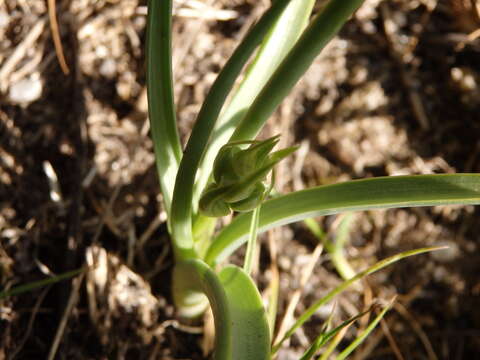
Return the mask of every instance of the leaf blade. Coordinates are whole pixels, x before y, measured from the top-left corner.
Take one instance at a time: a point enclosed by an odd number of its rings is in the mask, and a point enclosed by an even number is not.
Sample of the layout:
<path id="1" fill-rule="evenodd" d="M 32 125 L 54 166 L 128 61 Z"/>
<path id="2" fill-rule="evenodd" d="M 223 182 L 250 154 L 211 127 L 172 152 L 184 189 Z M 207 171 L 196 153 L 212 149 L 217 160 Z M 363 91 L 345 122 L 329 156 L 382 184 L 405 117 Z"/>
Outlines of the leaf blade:
<path id="1" fill-rule="evenodd" d="M 171 201 L 173 194 L 175 176 L 179 166 L 182 154 L 180 142 L 176 125 L 175 105 L 174 105 L 171 44 L 172 0 L 161 1 L 149 0 L 148 4 L 147 45 L 147 86 L 148 106 L 150 125 L 155 154 L 156 165 L 165 206 L 167 213 L 170 214 Z"/>
<path id="2" fill-rule="evenodd" d="M 423 175 L 382 177 L 350 181 L 331 185 L 326 185 L 291 193 L 272 199 L 263 203 L 259 223 L 259 233 L 274 227 L 288 224 L 311 217 L 329 215 L 349 211 L 360 211 L 374 209 L 461 204 L 480 204 L 480 174 L 447 174 L 445 175 Z M 250 222 L 250 214 L 241 214 L 220 232 L 212 243 L 206 254 L 206 262 L 211 264 L 220 262 L 227 257 L 245 242 Z"/>

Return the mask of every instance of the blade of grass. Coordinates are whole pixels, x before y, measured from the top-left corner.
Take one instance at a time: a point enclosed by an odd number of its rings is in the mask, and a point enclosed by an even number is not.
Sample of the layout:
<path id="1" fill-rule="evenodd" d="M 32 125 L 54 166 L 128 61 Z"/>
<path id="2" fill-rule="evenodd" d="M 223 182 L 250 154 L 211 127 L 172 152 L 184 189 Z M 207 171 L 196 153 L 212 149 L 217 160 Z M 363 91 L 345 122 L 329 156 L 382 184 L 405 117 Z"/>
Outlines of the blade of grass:
<path id="1" fill-rule="evenodd" d="M 155 154 L 157 171 L 167 214 L 170 214 L 171 203 L 176 175 L 182 154 L 181 147 L 177 131 L 173 90 L 171 44 L 172 0 L 148 0 L 147 38 L 147 89 L 149 116 L 151 131 Z"/>
<path id="2" fill-rule="evenodd" d="M 385 315 L 387 311 L 391 308 L 396 298 L 393 298 L 388 305 L 383 308 L 383 309 L 368 326 L 362 334 L 361 334 L 345 349 L 337 356 L 336 360 L 343 360 L 347 358 L 365 339 L 374 329 Z"/>
<path id="3" fill-rule="evenodd" d="M 354 322 L 358 319 L 371 311 L 372 311 L 372 306 L 366 310 L 348 319 L 335 328 L 329 331 L 325 331 L 320 334 L 315 340 L 306 352 L 305 352 L 300 360 L 308 360 L 312 358 L 320 348 L 324 346 L 330 339 L 338 334 L 343 329 L 348 327 Z"/>
<path id="4" fill-rule="evenodd" d="M 171 220 L 174 252 L 177 259 L 184 259 L 196 257 L 193 247 L 192 224 L 192 210 L 193 188 L 199 163 L 203 155 L 223 104 L 236 79 L 253 52 L 263 39 L 289 2 L 291 0 L 277 0 L 249 32 L 234 52 L 218 76 L 211 88 L 203 104 L 193 128 L 177 173 L 173 195 L 171 215 Z"/>
<path id="5" fill-rule="evenodd" d="M 330 241 L 320 228 L 317 222 L 313 218 L 305 219 L 304 222 L 307 227 L 318 239 L 324 245 L 326 250 L 329 254 L 333 264 L 343 280 L 347 280 L 355 275 L 355 272 L 347 260 L 344 251 L 345 243 L 347 242 L 353 218 L 353 213 L 346 213 L 344 217 L 341 220 L 337 230 L 336 235 L 333 241 Z"/>
<path id="6" fill-rule="evenodd" d="M 46 286 L 64 280 L 68 279 L 75 276 L 79 274 L 85 270 L 83 267 L 79 269 L 73 270 L 62 274 L 37 281 L 15 287 L 8 290 L 4 290 L 0 292 L 0 299 L 21 294 L 32 291 L 38 288 Z"/>
<path id="7" fill-rule="evenodd" d="M 346 242 L 348 241 L 351 226 L 354 218 L 353 213 L 347 213 L 340 223 L 338 227 L 336 236 L 333 244 L 332 251 L 330 254 L 332 262 L 343 280 L 346 280 L 353 277 L 355 274 L 355 272 L 346 258 L 344 250 Z"/>
<path id="8" fill-rule="evenodd" d="M 277 197 L 263 203 L 259 223 L 259 233 L 273 227 L 288 224 L 308 218 L 333 214 L 350 211 L 360 211 L 372 209 L 443 205 L 452 204 L 480 204 L 480 174 L 448 174 L 444 175 L 426 175 L 382 177 L 358 180 L 312 188 Z M 241 214 L 220 232 L 207 250 L 206 262 L 210 264 L 218 263 L 227 257 L 245 242 L 249 227 L 251 214 Z"/>
<path id="9" fill-rule="evenodd" d="M 200 165 L 201 172 L 195 185 L 195 204 L 207 183 L 212 169 L 213 162 L 219 150 L 228 140 L 252 103 L 257 95 L 283 59 L 295 43 L 306 26 L 314 4 L 315 0 L 292 0 L 285 9 L 265 38 L 260 47 L 254 60 L 247 70 L 244 78 L 239 86 L 234 92 L 230 101 L 225 107 L 217 122 L 208 147 Z"/>
<path id="10" fill-rule="evenodd" d="M 330 356 L 344 337 L 347 331 L 352 324 L 351 322 L 350 324 L 342 329 L 335 335 L 333 339 L 330 343 L 327 348 L 322 354 L 320 358 L 317 360 L 326 360 L 330 359 Z"/>
<path id="11" fill-rule="evenodd" d="M 254 138 L 273 111 L 290 92 L 293 87 L 305 72 L 320 52 L 330 40 L 336 34 L 351 15 L 363 2 L 363 0 L 331 0 L 328 4 L 312 21 L 270 79 L 258 95 L 232 136 L 230 141 L 250 139 Z"/>
<path id="12" fill-rule="evenodd" d="M 350 286 L 352 284 L 368 275 L 380 270 L 398 261 L 407 257 L 417 255 L 423 253 L 444 249 L 447 247 L 430 247 L 428 248 L 422 248 L 403 252 L 380 261 L 363 271 L 359 273 L 354 277 L 344 282 L 331 291 L 325 296 L 317 301 L 308 308 L 304 312 L 290 329 L 286 333 L 284 337 L 274 346 L 272 352 L 275 353 L 280 347 L 283 342 L 288 338 L 314 314 L 319 308 L 327 303 Z"/>

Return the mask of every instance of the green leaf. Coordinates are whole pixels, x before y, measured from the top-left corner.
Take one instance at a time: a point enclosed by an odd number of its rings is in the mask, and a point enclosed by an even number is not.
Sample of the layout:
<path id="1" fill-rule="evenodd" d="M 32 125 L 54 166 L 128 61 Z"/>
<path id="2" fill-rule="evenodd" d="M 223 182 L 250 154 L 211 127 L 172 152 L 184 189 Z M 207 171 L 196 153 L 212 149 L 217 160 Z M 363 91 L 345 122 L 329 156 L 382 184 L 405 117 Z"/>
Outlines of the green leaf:
<path id="1" fill-rule="evenodd" d="M 308 308 L 303 313 L 291 328 L 286 333 L 282 339 L 274 346 L 273 353 L 275 353 L 280 347 L 283 342 L 288 338 L 301 326 L 322 306 L 326 304 L 339 294 L 348 288 L 352 284 L 368 275 L 380 270 L 398 261 L 407 257 L 417 255 L 422 253 L 445 249 L 445 247 L 431 247 L 427 248 L 422 248 L 403 252 L 382 260 L 371 266 L 350 279 L 342 283 L 322 298 L 317 301 Z"/>
<path id="2" fill-rule="evenodd" d="M 259 223 L 259 233 L 274 227 L 291 223 L 311 217 L 329 215 L 349 211 L 360 211 L 372 209 L 443 205 L 454 204 L 480 204 L 480 174 L 449 174 L 445 175 L 426 175 L 382 177 L 351 181 L 337 184 L 321 186 L 284 195 L 270 200 L 263 203 Z M 246 213 L 238 216 L 220 232 L 207 251 L 206 262 L 210 264 L 218 263 L 227 257 L 246 241 L 250 222 L 251 214 Z"/>
<path id="3" fill-rule="evenodd" d="M 221 270 L 219 276 L 227 295 L 232 324 L 233 354 L 231 359 L 238 360 L 257 360 L 270 359 L 270 333 L 266 315 L 261 298 L 255 284 L 249 276 L 241 269 L 233 265 L 229 265 Z"/>
<path id="4" fill-rule="evenodd" d="M 205 294 L 209 301 L 214 316 L 215 330 L 215 339 L 214 360 L 265 360 L 270 359 L 270 338 L 267 320 L 259 292 L 250 277 L 241 269 L 232 265 L 221 270 L 218 276 L 206 264 L 199 260 L 187 260 L 176 265 L 174 271 L 174 297 L 180 310 L 186 305 L 185 300 L 191 295 L 197 296 L 201 293 Z"/>
<path id="5" fill-rule="evenodd" d="M 336 360 L 343 360 L 347 358 L 366 338 L 374 329 L 385 315 L 387 311 L 391 308 L 395 300 L 395 298 L 390 301 L 390 302 L 375 318 L 361 334 L 344 350 L 337 356 Z"/>
<path id="6" fill-rule="evenodd" d="M 86 269 L 82 268 L 78 269 L 44 279 L 15 287 L 8 290 L 4 290 L 0 292 L 0 299 L 8 297 L 13 296 L 32 291 L 38 288 L 46 286 L 51 284 L 68 279 L 77 275 L 84 271 Z"/>
<path id="7" fill-rule="evenodd" d="M 265 38 L 262 43 L 253 62 L 249 66 L 245 76 L 238 88 L 234 92 L 231 101 L 227 104 L 218 121 L 214 130 L 207 150 L 200 166 L 201 171 L 195 185 L 195 199 L 199 198 L 209 179 L 212 168 L 213 161 L 222 145 L 226 143 L 233 133 L 237 125 L 245 115 L 252 102 L 289 51 L 293 46 L 306 26 L 314 4 L 315 0 L 291 0 Z"/>
<path id="8" fill-rule="evenodd" d="M 193 202 L 193 189 L 199 163 L 204 154 L 213 129 L 225 100 L 233 86 L 236 79 L 247 61 L 281 14 L 283 10 L 290 0 L 277 0 L 248 33 L 232 55 L 218 76 L 211 88 L 201 108 L 193 128 L 182 158 L 175 181 L 170 219 L 172 232 L 174 253 L 177 260 L 183 260 L 196 257 L 193 241 L 192 230 L 192 215 L 195 210 Z"/>
<path id="9" fill-rule="evenodd" d="M 343 329 L 350 326 L 355 321 L 371 311 L 373 310 L 370 308 L 358 314 L 343 322 L 339 325 L 333 329 L 329 331 L 325 331 L 321 333 L 303 355 L 300 360 L 310 360 L 315 355 L 317 351 L 327 343 L 331 338 L 335 336 Z"/>
<path id="10" fill-rule="evenodd" d="M 154 146 L 157 170 L 167 214 L 170 214 L 171 201 L 173 193 L 175 177 L 179 166 L 182 152 L 176 126 L 176 120 L 173 93 L 171 54 L 171 24 L 172 0 L 148 0 L 147 43 L 147 87 L 149 115 L 152 139 Z"/>
<path id="11" fill-rule="evenodd" d="M 323 10 L 314 18 L 266 84 L 257 96 L 233 134 L 230 141 L 253 139 L 258 133 L 266 121 L 285 97 L 290 93 L 292 88 L 304 74 L 320 52 L 339 30 L 355 10 L 362 4 L 364 0 L 331 0 Z"/>

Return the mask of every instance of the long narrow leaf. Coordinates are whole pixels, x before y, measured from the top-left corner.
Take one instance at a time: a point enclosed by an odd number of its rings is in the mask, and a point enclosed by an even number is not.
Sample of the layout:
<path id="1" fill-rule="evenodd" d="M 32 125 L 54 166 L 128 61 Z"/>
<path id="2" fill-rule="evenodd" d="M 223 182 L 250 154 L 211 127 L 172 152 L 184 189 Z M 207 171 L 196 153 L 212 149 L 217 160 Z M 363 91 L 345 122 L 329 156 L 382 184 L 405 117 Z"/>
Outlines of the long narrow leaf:
<path id="1" fill-rule="evenodd" d="M 192 211 L 193 189 L 198 166 L 206 147 L 224 102 L 243 67 L 269 30 L 290 0 L 277 0 L 250 31 L 234 52 L 212 86 L 199 113 L 185 150 L 176 178 L 172 203 L 171 220 L 174 250 L 177 259 L 183 259 L 195 257 L 192 236 Z"/>
<path id="2" fill-rule="evenodd" d="M 267 119 L 281 102 L 290 92 L 293 87 L 301 77 L 307 70 L 316 57 L 329 41 L 336 34 L 351 15 L 363 2 L 363 0 L 331 0 L 325 8 L 319 13 L 305 30 L 300 38 L 271 78 L 256 98 L 249 110 L 233 134 L 231 141 L 251 139 L 258 133 Z"/>
<path id="3" fill-rule="evenodd" d="M 75 276 L 79 274 L 86 269 L 82 268 L 81 269 L 77 269 L 44 279 L 15 287 L 8 290 L 4 290 L 0 292 L 0 299 L 21 294 L 32 291 L 38 288 L 46 286 Z"/>
<path id="4" fill-rule="evenodd" d="M 310 360 L 315 355 L 317 351 L 327 343 L 331 338 L 335 336 L 343 329 L 350 326 L 354 322 L 358 319 L 373 310 L 370 308 L 346 320 L 339 325 L 335 328 L 329 331 L 325 331 L 321 333 L 303 355 L 300 360 Z"/>
<path id="5" fill-rule="evenodd" d="M 297 40 L 307 24 L 315 1 L 311 0 L 292 0 L 285 9 L 262 43 L 253 62 L 248 68 L 247 72 L 239 87 L 235 91 L 232 98 L 223 111 L 214 129 L 210 142 L 200 166 L 201 171 L 195 186 L 195 199 L 198 199 L 208 180 L 212 169 L 213 162 L 219 150 L 228 140 L 254 100 L 265 84 Z"/>
<path id="6" fill-rule="evenodd" d="M 337 356 L 336 360 L 343 360 L 347 358 L 365 339 L 374 329 L 385 315 L 387 311 L 391 308 L 395 299 L 392 299 L 388 305 L 384 307 L 384 308 L 375 318 L 362 333 L 345 349 Z"/>
<path id="7" fill-rule="evenodd" d="M 274 346 L 273 351 L 274 352 L 278 351 L 282 343 L 288 338 L 301 326 L 322 306 L 326 304 L 339 294 L 349 287 L 352 284 L 368 275 L 380 270 L 400 260 L 410 256 L 417 255 L 422 253 L 445 249 L 445 247 L 430 247 L 428 248 L 422 248 L 403 252 L 380 261 L 358 274 L 354 277 L 344 282 L 331 291 L 325 296 L 317 301 L 308 308 L 303 313 L 291 328 L 287 332 L 283 338 Z"/>
<path id="8" fill-rule="evenodd" d="M 177 131 L 173 92 L 171 54 L 171 26 L 172 0 L 148 0 L 147 50 L 147 85 L 148 103 L 150 124 L 155 153 L 157 169 L 166 210 L 169 215 L 170 210 L 175 178 L 181 158 L 181 147 Z"/>
<path id="9" fill-rule="evenodd" d="M 349 211 L 359 211 L 373 209 L 444 205 L 451 204 L 480 204 L 480 174 L 447 174 L 445 175 L 426 175 L 382 177 L 359 180 L 317 187 L 288 194 L 265 202 L 262 206 L 259 222 L 259 233 L 273 227 L 288 224 L 311 217 L 329 215 Z M 246 241 L 250 222 L 251 214 L 241 214 L 219 233 L 207 252 L 206 261 L 211 264 L 221 262 Z"/>
<path id="10" fill-rule="evenodd" d="M 317 360 L 326 360 L 330 359 L 330 355 L 332 354 L 344 337 L 351 324 L 350 325 L 340 330 L 329 343 L 328 346 L 322 354 Z"/>

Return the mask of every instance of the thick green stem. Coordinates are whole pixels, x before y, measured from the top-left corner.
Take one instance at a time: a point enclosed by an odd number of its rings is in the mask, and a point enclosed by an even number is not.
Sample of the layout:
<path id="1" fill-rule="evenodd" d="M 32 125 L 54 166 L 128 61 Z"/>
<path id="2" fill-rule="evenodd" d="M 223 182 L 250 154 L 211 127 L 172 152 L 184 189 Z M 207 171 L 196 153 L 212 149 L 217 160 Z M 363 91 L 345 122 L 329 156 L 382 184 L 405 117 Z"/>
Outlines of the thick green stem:
<path id="1" fill-rule="evenodd" d="M 242 270 L 235 266 L 228 266 L 221 270 L 218 275 L 202 261 L 192 259 L 177 264 L 174 270 L 173 295 L 179 309 L 190 310 L 202 310 L 195 307 L 198 303 L 198 299 L 193 299 L 194 308 L 189 308 L 190 303 L 188 301 L 191 296 L 203 296 L 204 304 L 208 306 L 206 299 L 208 298 L 214 318 L 215 328 L 215 348 L 213 356 L 215 360 L 270 360 L 270 338 L 267 320 L 260 295 L 252 279 Z M 191 316 L 199 313 L 184 313 L 179 314 Z"/>

